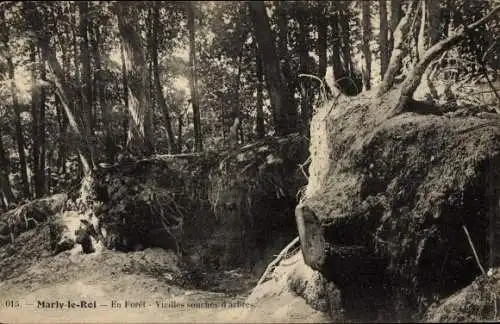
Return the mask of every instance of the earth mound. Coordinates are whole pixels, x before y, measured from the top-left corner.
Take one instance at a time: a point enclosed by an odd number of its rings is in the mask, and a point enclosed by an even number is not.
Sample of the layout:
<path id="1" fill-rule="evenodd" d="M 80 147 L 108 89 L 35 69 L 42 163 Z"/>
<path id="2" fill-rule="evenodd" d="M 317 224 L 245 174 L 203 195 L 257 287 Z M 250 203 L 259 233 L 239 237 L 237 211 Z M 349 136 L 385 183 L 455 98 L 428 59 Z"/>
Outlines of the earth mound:
<path id="1" fill-rule="evenodd" d="M 480 261 L 485 266 L 493 266 L 497 261 L 495 249 L 499 194 L 500 123 L 472 109 L 449 111 L 424 103 L 414 102 L 409 112 L 392 117 L 391 110 L 395 107 L 397 95 L 390 93 L 378 98 L 369 94 L 363 97 L 327 104 L 314 116 L 311 126 L 312 141 L 310 146 L 311 164 L 309 168 L 310 177 L 305 196 L 296 210 L 296 215 L 305 263 L 317 270 L 340 288 L 346 315 L 351 318 L 365 320 L 403 320 L 418 319 L 435 299 L 446 296 L 470 283 L 480 272 L 472 247 L 476 250 Z"/>

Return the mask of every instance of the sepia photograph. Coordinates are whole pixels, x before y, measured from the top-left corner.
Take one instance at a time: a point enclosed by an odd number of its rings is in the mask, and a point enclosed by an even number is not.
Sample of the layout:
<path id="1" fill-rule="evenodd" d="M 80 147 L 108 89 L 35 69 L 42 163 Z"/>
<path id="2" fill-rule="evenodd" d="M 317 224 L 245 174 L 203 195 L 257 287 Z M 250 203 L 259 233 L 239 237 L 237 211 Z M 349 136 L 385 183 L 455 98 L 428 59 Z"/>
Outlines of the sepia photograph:
<path id="1" fill-rule="evenodd" d="M 313 1 L 0 1 L 0 323 L 269 323 L 500 322 L 500 0 L 317 0 Z"/>

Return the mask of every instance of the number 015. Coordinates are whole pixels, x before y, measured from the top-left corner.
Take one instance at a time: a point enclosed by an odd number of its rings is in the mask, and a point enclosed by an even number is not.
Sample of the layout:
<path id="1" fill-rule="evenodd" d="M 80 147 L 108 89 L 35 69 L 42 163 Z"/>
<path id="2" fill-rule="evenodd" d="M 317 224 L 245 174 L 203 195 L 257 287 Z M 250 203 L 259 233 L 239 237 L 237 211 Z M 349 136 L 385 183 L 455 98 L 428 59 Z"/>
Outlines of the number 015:
<path id="1" fill-rule="evenodd" d="M 10 308 L 19 307 L 20 305 L 19 301 L 15 300 L 5 300 L 4 302 L 4 306 L 8 308 Z"/>

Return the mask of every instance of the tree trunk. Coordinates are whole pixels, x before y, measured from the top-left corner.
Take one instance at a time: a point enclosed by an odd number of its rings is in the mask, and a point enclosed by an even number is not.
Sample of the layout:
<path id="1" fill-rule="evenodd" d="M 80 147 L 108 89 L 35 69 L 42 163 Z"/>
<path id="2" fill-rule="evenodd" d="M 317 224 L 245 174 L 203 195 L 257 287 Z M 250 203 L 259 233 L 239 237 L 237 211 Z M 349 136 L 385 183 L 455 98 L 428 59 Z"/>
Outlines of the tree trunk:
<path id="1" fill-rule="evenodd" d="M 45 170 L 46 158 L 46 138 L 45 134 L 46 124 L 46 103 L 47 95 L 46 90 L 43 86 L 40 90 L 40 110 L 39 127 L 40 145 L 39 168 L 39 193 L 36 195 L 42 197 L 46 192 L 46 182 Z M 46 70 L 46 56 L 45 58 L 41 52 L 40 54 L 40 76 L 43 81 L 47 81 Z"/>
<path id="2" fill-rule="evenodd" d="M 10 164 L 6 153 L 3 145 L 2 134 L 0 134 L 0 185 L 1 201 L 6 209 L 8 209 L 10 204 L 13 202 L 14 198 L 11 188 L 9 177 Z"/>
<path id="3" fill-rule="evenodd" d="M 326 74 L 327 68 L 327 49 L 328 27 L 326 15 L 326 4 L 321 2 L 317 4 L 321 6 L 317 16 L 317 24 L 318 36 L 316 48 L 319 60 L 318 65 L 318 77 L 326 84 L 324 80 Z"/>
<path id="4" fill-rule="evenodd" d="M 279 57 L 275 54 L 277 53 L 269 21 L 263 1 L 253 1 L 248 3 L 253 17 L 254 27 L 256 38 L 263 61 L 263 65 L 272 106 L 275 112 L 274 115 L 275 128 L 278 135 L 285 135 L 296 131 L 296 113 L 297 107 L 293 95 L 286 84 L 285 78 L 280 68 Z"/>
<path id="5" fill-rule="evenodd" d="M 200 153 L 203 149 L 201 129 L 201 121 L 199 105 L 198 96 L 196 69 L 196 57 L 195 34 L 195 21 L 193 3 L 191 2 L 187 2 L 188 29 L 189 31 L 189 48 L 190 74 L 190 80 L 191 100 L 193 112 L 194 133 L 195 139 L 195 151 Z"/>
<path id="6" fill-rule="evenodd" d="M 402 61 L 408 51 L 405 41 L 410 32 L 410 28 L 413 18 L 415 17 L 419 0 L 412 0 L 409 5 L 406 15 L 401 20 L 394 32 L 394 46 L 389 63 L 388 68 L 381 83 L 378 94 L 381 95 L 387 92 L 393 85 L 395 77 L 402 67 Z"/>
<path id="7" fill-rule="evenodd" d="M 426 13 L 426 4 L 425 0 L 421 0 L 421 18 L 417 40 L 417 59 L 420 60 L 424 54 L 425 52 L 425 35 Z"/>
<path id="8" fill-rule="evenodd" d="M 441 11 L 440 2 L 431 0 L 425 0 L 428 13 L 429 27 L 429 46 L 432 46 L 440 40 L 442 28 L 441 30 L 441 20 L 440 22 Z"/>
<path id="9" fill-rule="evenodd" d="M 382 78 L 386 71 L 389 63 L 389 47 L 388 34 L 389 30 L 388 25 L 387 0 L 379 0 L 380 27 L 379 36 L 380 53 L 381 69 L 380 74 Z"/>
<path id="10" fill-rule="evenodd" d="M 459 43 L 465 38 L 469 30 L 473 30 L 493 18 L 498 11 L 500 11 L 500 6 L 498 6 L 493 9 L 487 15 L 475 22 L 465 27 L 465 28 L 444 40 L 437 43 L 427 50 L 408 76 L 404 81 L 401 87 L 400 97 L 397 105 L 394 110 L 393 114 L 397 114 L 405 110 L 408 105 L 412 100 L 413 95 L 418 86 L 425 71 L 429 64 L 443 53 Z"/>
<path id="11" fill-rule="evenodd" d="M 126 65 L 125 53 L 123 44 L 121 42 L 120 46 L 121 64 L 122 79 L 123 95 L 123 102 L 126 109 L 126 113 L 130 111 L 129 104 L 129 94 L 128 77 L 128 73 Z M 122 147 L 126 147 L 128 140 L 128 136 L 129 122 L 130 118 L 128 116 L 124 116 L 123 121 L 123 130 L 124 134 L 123 135 L 124 141 Z"/>
<path id="12" fill-rule="evenodd" d="M 46 111 L 47 91 L 43 86 L 40 90 L 40 115 L 39 124 L 40 148 L 39 171 L 39 195 L 40 197 L 46 194 L 48 188 L 46 185 L 46 160 L 50 165 L 50 161 L 46 157 L 46 133 Z M 46 57 L 40 52 L 40 75 L 42 80 L 46 82 L 47 81 L 46 68 Z"/>
<path id="13" fill-rule="evenodd" d="M 235 79 L 235 85 L 234 102 L 232 102 L 232 110 L 231 114 L 233 118 L 233 122 L 230 128 L 229 137 L 229 141 L 230 145 L 234 147 L 238 144 L 239 139 L 243 142 L 243 131 L 241 114 L 240 107 L 240 88 L 241 82 L 242 62 L 244 51 L 245 42 L 247 34 L 245 29 L 242 33 L 241 38 L 239 42 L 239 51 L 237 59 L 237 73 Z"/>
<path id="14" fill-rule="evenodd" d="M 46 97 L 45 88 L 37 86 L 37 82 L 38 77 L 36 68 L 37 64 L 37 47 L 35 44 L 31 44 L 31 62 L 33 63 L 32 80 L 32 96 L 31 111 L 33 120 L 32 127 L 33 153 L 34 188 L 35 196 L 37 198 L 42 197 L 45 192 L 45 105 Z M 45 62 L 42 56 L 39 63 L 38 62 L 41 80 L 46 80 Z"/>
<path id="15" fill-rule="evenodd" d="M 239 56 L 238 63 L 236 80 L 235 81 L 235 87 L 234 102 L 231 102 L 232 107 L 231 116 L 233 117 L 233 121 L 229 131 L 228 137 L 228 141 L 230 148 L 234 148 L 238 145 L 239 139 L 239 132 L 241 128 L 241 116 L 239 104 L 239 92 L 241 73 L 241 56 Z"/>
<path id="16" fill-rule="evenodd" d="M 331 90 L 328 85 L 326 81 L 326 75 L 328 62 L 327 58 L 328 42 L 328 19 L 326 15 L 327 9 L 327 3 L 319 2 L 319 9 L 316 17 L 317 21 L 316 21 L 318 33 L 318 37 L 316 45 L 316 49 L 319 61 L 318 64 L 318 77 L 322 80 L 323 84 L 322 86 L 326 93 L 324 95 L 328 98 L 331 94 Z"/>
<path id="17" fill-rule="evenodd" d="M 342 41 L 341 49 L 342 51 L 342 58 L 346 75 L 351 76 L 354 71 L 354 64 L 352 59 L 351 50 L 351 42 L 350 35 L 351 37 L 349 22 L 349 14 L 347 5 L 341 1 L 336 4 L 338 9 L 339 15 L 338 17 L 339 21 L 339 25 L 341 29 L 341 34 L 340 34 Z"/>
<path id="18" fill-rule="evenodd" d="M 14 107 L 15 119 L 15 136 L 20 163 L 20 170 L 22 182 L 22 190 L 24 197 L 29 198 L 30 196 L 30 184 L 28 176 L 28 165 L 26 160 L 25 149 L 24 151 L 25 143 L 21 120 L 21 109 L 18 102 L 16 85 L 15 82 L 15 69 L 12 58 L 12 53 L 10 52 L 9 39 L 9 28 L 5 21 L 5 11 L 0 16 L 1 22 L 0 20 L 2 42 L 4 46 L 4 50 L 6 55 L 7 67 L 7 71 L 10 82 L 10 87 L 13 109 Z"/>
<path id="19" fill-rule="evenodd" d="M 390 47 L 389 52 L 389 56 L 390 56 L 394 47 L 394 34 L 397 27 L 403 15 L 401 3 L 401 0 L 391 0 L 390 5 L 391 14 L 390 23 L 390 31 L 391 29 L 389 44 Z"/>
<path id="20" fill-rule="evenodd" d="M 41 50 L 43 59 L 47 61 L 49 69 L 50 69 L 54 77 L 54 82 L 56 90 L 56 94 L 67 116 L 69 125 L 77 136 L 80 141 L 77 146 L 78 151 L 83 170 L 85 176 L 91 174 L 94 166 L 91 156 L 88 139 L 81 130 L 82 125 L 79 125 L 71 108 L 69 98 L 73 98 L 75 94 L 70 87 L 68 87 L 64 77 L 64 73 L 57 59 L 56 53 L 49 46 L 50 39 L 37 28 L 37 22 L 43 21 L 39 13 L 36 9 L 34 3 L 30 2 L 25 2 L 23 5 L 23 14 L 30 25 L 30 28 L 36 36 L 38 46 Z"/>
<path id="21" fill-rule="evenodd" d="M 365 61 L 365 67 L 363 75 L 363 83 L 366 90 L 370 90 L 371 86 L 371 52 L 370 48 L 371 30 L 370 6 L 370 2 L 366 1 L 361 1 L 362 13 L 362 49 Z"/>
<path id="22" fill-rule="evenodd" d="M 150 145 L 150 147 L 147 151 L 149 152 L 145 155 L 150 155 L 154 153 L 155 149 L 154 140 L 153 142 L 154 134 L 154 114 L 156 102 L 155 97 L 155 92 L 153 86 L 153 65 L 151 59 L 151 49 L 152 23 L 149 29 L 149 35 L 146 36 L 148 44 L 148 55 L 146 55 L 146 61 L 148 66 L 147 89 L 146 87 L 148 102 L 148 106 L 145 110 L 145 120 L 144 124 L 145 134 L 150 134 L 145 137 L 150 139 L 149 144 L 146 140 L 147 145 Z M 152 18 L 148 20 L 152 22 Z"/>
<path id="23" fill-rule="evenodd" d="M 91 152 L 89 140 L 85 135 L 85 133 L 82 129 L 84 125 L 79 124 L 72 111 L 70 105 L 70 100 L 67 98 L 71 98 L 73 94 L 71 90 L 64 81 L 64 75 L 61 67 L 57 59 L 55 52 L 49 48 L 48 41 L 41 41 L 40 46 L 42 50 L 42 55 L 47 58 L 48 65 L 54 76 L 54 80 L 56 87 L 56 94 L 59 98 L 68 119 L 69 125 L 80 140 L 78 147 L 78 151 L 84 174 L 87 175 L 91 174 L 94 167 L 94 163 Z"/>
<path id="24" fill-rule="evenodd" d="M 190 103 L 187 103 L 184 112 L 179 114 L 178 119 L 178 133 L 177 141 L 178 149 L 178 153 L 182 153 L 183 135 L 183 119 L 185 115 L 187 115 Z"/>
<path id="25" fill-rule="evenodd" d="M 284 83 L 287 85 L 289 94 L 293 96 L 299 84 L 297 76 L 292 74 L 290 63 L 290 52 L 288 49 L 288 35 L 289 31 L 288 24 L 289 19 L 288 10 L 289 3 L 285 1 L 275 1 L 277 9 L 279 36 L 278 51 L 278 59 L 280 63 L 279 68 L 284 78 Z M 288 106 L 288 124 L 293 126 L 295 130 L 297 127 L 298 117 L 297 106 Z"/>
<path id="26" fill-rule="evenodd" d="M 89 6 L 87 1 L 77 1 L 80 18 L 79 28 L 80 44 L 80 60 L 82 71 L 82 85 L 81 89 L 82 105 L 82 116 L 84 117 L 89 138 L 92 143 L 94 134 L 93 112 L 92 83 L 89 46 L 88 27 Z"/>
<path id="27" fill-rule="evenodd" d="M 78 123 L 74 113 L 71 108 L 69 99 L 74 97 L 78 91 L 74 93 L 65 81 L 64 72 L 59 63 L 55 51 L 49 47 L 50 39 L 44 34 L 40 32 L 37 23 L 43 21 L 33 2 L 25 2 L 23 5 L 23 14 L 30 25 L 30 29 L 35 33 L 38 45 L 42 53 L 42 57 L 47 60 L 48 67 L 54 77 L 54 82 L 56 90 L 56 94 L 66 114 L 69 125 L 79 140 L 77 147 L 78 152 L 82 166 L 84 176 L 88 176 L 93 172 L 94 164 L 92 157 L 89 139 L 85 136 L 86 132 L 82 129 L 84 125 Z"/>
<path id="28" fill-rule="evenodd" d="M 334 82 L 337 83 L 337 86 L 340 87 L 340 79 L 344 77 L 346 72 L 342 66 L 341 59 L 342 53 L 343 48 L 341 40 L 342 35 L 345 31 L 340 29 L 338 8 L 334 8 L 336 9 L 332 15 L 330 23 L 332 32 L 331 39 L 332 37 L 332 55 L 331 59 L 334 79 Z"/>
<path id="29" fill-rule="evenodd" d="M 263 109 L 264 107 L 264 99 L 263 95 L 264 85 L 264 78 L 263 73 L 262 60 L 258 48 L 256 48 L 256 64 L 257 86 L 256 111 L 256 131 L 258 139 L 263 139 L 265 136 L 264 113 Z"/>
<path id="30" fill-rule="evenodd" d="M 290 63 L 288 47 L 288 16 L 285 1 L 275 1 L 276 9 L 277 21 L 279 34 L 278 43 L 278 47 L 280 63 L 280 67 L 285 78 L 286 83 L 289 88 L 289 91 L 294 92 L 296 87 L 296 81 L 295 81 L 290 68 Z"/>
<path id="31" fill-rule="evenodd" d="M 307 77 L 305 77 L 300 80 L 301 88 L 301 99 L 300 103 L 301 111 L 301 134 L 308 134 L 310 120 L 312 116 L 312 106 L 314 83 L 315 81 Z M 302 17 L 298 20 L 299 26 L 298 43 L 299 51 L 299 69 L 301 74 L 311 74 L 314 72 L 309 69 L 309 50 L 307 42 L 309 31 L 307 24 L 307 18 L 302 15 L 298 15 Z"/>
<path id="32" fill-rule="evenodd" d="M 142 40 L 135 27 L 139 19 L 137 11 L 136 4 L 132 2 L 117 2 L 114 7 L 118 22 L 121 40 L 124 48 L 125 66 L 128 74 L 128 107 L 130 114 L 127 144 L 128 149 L 132 152 L 136 154 L 148 156 L 152 154 L 154 149 L 153 144 L 153 139 L 150 109 L 149 84 L 148 69 L 145 57 Z"/>
<path id="33" fill-rule="evenodd" d="M 24 147 L 25 149 L 25 141 L 21 121 L 21 112 L 16 93 L 17 91 L 15 84 L 14 77 L 14 66 L 10 57 L 7 60 L 9 77 L 11 80 L 11 93 L 15 114 L 15 119 L 16 139 L 20 163 L 20 169 L 22 180 L 23 193 L 25 197 L 30 197 L 30 183 L 28 177 L 28 167 Z"/>
<path id="34" fill-rule="evenodd" d="M 401 0 L 391 0 L 391 29 L 393 33 L 394 33 L 403 15 L 401 4 Z"/>
<path id="35" fill-rule="evenodd" d="M 102 121 L 104 128 L 104 138 L 106 159 L 108 163 L 113 163 L 117 151 L 116 144 L 112 135 L 112 121 L 110 115 L 110 110 L 106 102 L 106 91 L 105 82 L 103 79 L 103 75 L 100 44 L 101 42 L 100 26 L 96 25 L 93 29 L 92 36 L 92 44 L 93 56 L 95 67 L 95 78 L 96 82 L 98 99 L 102 117 Z"/>
<path id="36" fill-rule="evenodd" d="M 65 163 L 68 150 L 66 140 L 67 136 L 68 120 L 65 114 L 63 106 L 61 102 L 56 95 L 57 118 L 59 129 L 58 151 L 57 168 L 58 172 L 62 173 L 66 173 L 66 163 Z M 65 48 L 62 46 L 62 65 L 63 75 L 65 75 L 70 67 L 70 59 L 66 52 Z M 46 63 L 47 59 L 42 57 L 42 61 Z M 66 82 L 66 78 L 62 81 Z M 74 106 L 73 102 L 70 106 Z"/>
<path id="37" fill-rule="evenodd" d="M 72 36 L 73 54 L 73 59 L 75 78 L 74 84 L 80 85 L 81 80 L 80 69 L 79 56 L 78 41 L 76 31 L 77 25 L 75 15 L 71 15 L 70 28 Z M 74 91 L 74 100 L 71 101 L 73 108 L 73 115 L 77 116 L 81 115 L 83 110 L 83 100 L 81 91 Z M 75 4 L 69 3 L 70 6 Z M 70 10 L 74 10 L 71 7 Z M 72 88 L 76 88 L 74 85 Z"/>
<path id="38" fill-rule="evenodd" d="M 39 88 L 37 85 L 38 76 L 37 73 L 37 49 L 34 43 L 30 43 L 30 60 L 33 67 L 31 74 L 32 78 L 31 101 L 32 129 L 32 137 L 33 145 L 32 145 L 34 181 L 34 187 L 35 197 L 37 198 L 44 194 L 40 192 L 40 143 L 39 114 L 40 97 Z M 43 186 L 42 189 L 43 192 Z"/>
<path id="39" fill-rule="evenodd" d="M 175 139 L 172 128 L 172 123 L 170 114 L 170 110 L 166 103 L 161 85 L 161 79 L 159 70 L 158 57 L 158 30 L 161 26 L 160 21 L 160 3 L 155 1 L 154 8 L 153 18 L 152 53 L 152 57 L 154 76 L 154 83 L 155 87 L 156 99 L 163 113 L 165 120 L 165 125 L 167 133 L 170 153 L 178 153 L 178 149 L 175 142 Z"/>
<path id="40" fill-rule="evenodd" d="M 344 2 L 338 1 L 340 2 L 332 2 L 334 12 L 331 17 L 330 22 L 332 33 L 331 37 L 332 41 L 331 47 L 332 49 L 332 64 L 335 83 L 341 92 L 347 95 L 356 95 L 361 92 L 362 82 L 354 74 L 354 64 L 352 59 L 348 8 Z"/>

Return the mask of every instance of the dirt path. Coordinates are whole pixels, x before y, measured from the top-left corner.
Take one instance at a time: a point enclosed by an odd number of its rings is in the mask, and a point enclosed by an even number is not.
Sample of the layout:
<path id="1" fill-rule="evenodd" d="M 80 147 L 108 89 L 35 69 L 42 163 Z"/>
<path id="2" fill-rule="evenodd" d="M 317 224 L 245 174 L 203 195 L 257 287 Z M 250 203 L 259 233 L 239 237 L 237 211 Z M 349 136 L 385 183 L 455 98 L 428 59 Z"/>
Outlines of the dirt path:
<path id="1" fill-rule="evenodd" d="M 52 323 L 59 322 L 181 322 L 238 322 L 244 300 L 243 296 L 228 297 L 224 294 L 201 291 L 185 291 L 182 295 L 172 296 L 167 292 L 161 292 L 151 293 L 147 287 L 137 286 L 133 294 L 116 291 L 112 293 L 109 288 L 120 283 L 103 282 L 98 284 L 91 284 L 80 281 L 76 281 L 37 290 L 29 294 L 9 299 L 20 303 L 19 308 L 0 308 L 0 319 L 9 323 L 26 322 Z M 95 308 L 68 308 L 68 303 L 74 303 L 75 307 L 82 306 L 82 301 Z M 56 308 L 45 308 L 41 306 L 57 303 Z M 126 286 L 130 283 L 124 281 Z"/>
<path id="2" fill-rule="evenodd" d="M 227 287 L 229 291 L 225 293 L 205 291 L 184 288 L 178 283 L 181 275 L 176 256 L 170 252 L 159 249 L 150 249 L 134 253 L 123 253 L 110 251 L 94 254 L 83 255 L 76 251 L 63 253 L 56 256 L 34 257 L 34 248 L 28 251 L 26 247 L 11 255 L 4 254 L 0 260 L 0 272 L 2 280 L 0 284 L 0 321 L 15 322 L 120 322 L 234 322 L 241 311 L 246 294 L 242 291 L 238 294 L 234 292 L 234 287 Z M 226 277 L 228 283 L 241 276 L 235 272 L 228 272 Z M 218 289 L 224 290 L 225 286 Z"/>
<path id="3" fill-rule="evenodd" d="M 81 254 L 79 248 L 52 256 L 49 252 L 47 228 L 43 227 L 39 230 L 22 233 L 15 243 L 0 247 L 0 322 L 21 323 L 130 322 L 244 322 L 326 322 L 322 313 L 312 310 L 303 299 L 290 293 L 284 294 L 280 292 L 270 295 L 256 306 L 245 304 L 245 300 L 258 279 L 238 269 L 217 273 L 207 273 L 202 276 L 186 277 L 178 266 L 179 262 L 174 253 L 157 248 L 131 253 L 116 252 L 107 250 L 99 253 Z M 90 305 L 95 307 L 85 308 Z"/>
<path id="4" fill-rule="evenodd" d="M 235 271 L 229 271 L 217 274 L 211 283 L 213 289 L 202 290 L 189 288 L 189 283 L 179 284 L 182 277 L 175 254 L 159 249 L 148 249 L 140 252 L 126 253 L 107 251 L 100 253 L 84 255 L 77 251 L 65 252 L 55 256 L 40 254 L 41 245 L 16 247 L 16 252 L 11 254 L 3 248 L 0 253 L 0 322 L 19 323 L 28 323 L 124 322 L 205 322 L 317 322 L 320 317 L 311 317 L 311 311 L 303 300 L 292 295 L 276 296 L 274 303 L 266 303 L 265 307 L 246 304 L 245 300 L 256 279 Z"/>

